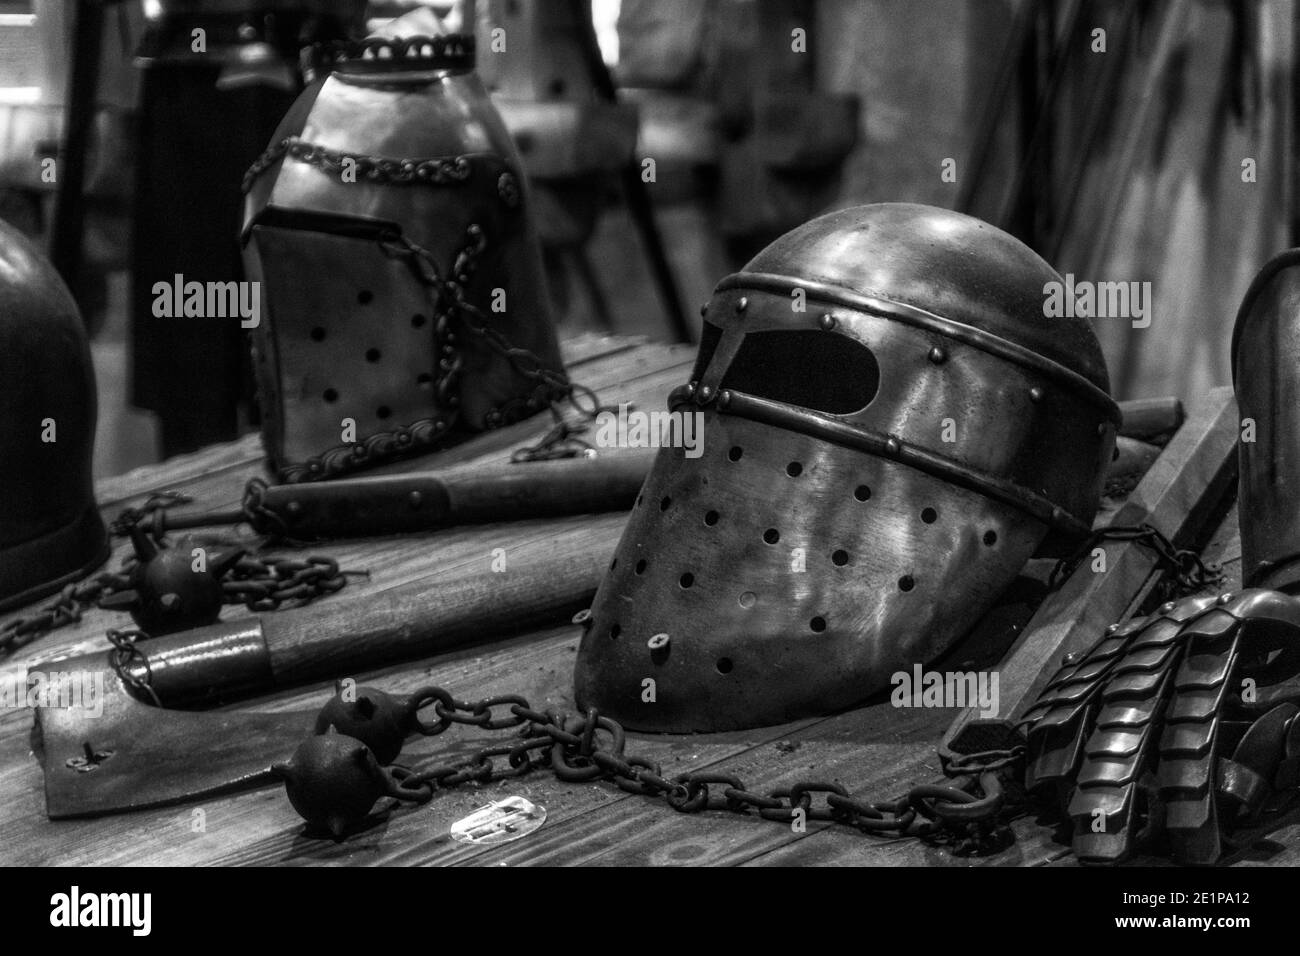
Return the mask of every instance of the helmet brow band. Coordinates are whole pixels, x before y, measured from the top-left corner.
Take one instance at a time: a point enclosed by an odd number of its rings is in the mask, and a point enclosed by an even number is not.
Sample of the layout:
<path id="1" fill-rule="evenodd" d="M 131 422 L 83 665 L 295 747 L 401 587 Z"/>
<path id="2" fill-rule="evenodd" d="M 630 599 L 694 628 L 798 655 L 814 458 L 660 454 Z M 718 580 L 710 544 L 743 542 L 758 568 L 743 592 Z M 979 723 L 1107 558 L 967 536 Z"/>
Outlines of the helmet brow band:
<path id="1" fill-rule="evenodd" d="M 755 290 L 786 295 L 794 288 L 803 289 L 809 299 L 886 318 L 958 341 L 1042 375 L 1070 389 L 1101 410 L 1107 419 L 1118 424 L 1121 418 L 1118 406 L 1107 393 L 1082 375 L 1032 350 L 987 331 L 943 317 L 906 303 L 859 294 L 830 284 L 796 279 L 778 275 L 742 272 L 724 278 L 715 289 L 715 293 L 730 290 Z"/>
<path id="2" fill-rule="evenodd" d="M 898 462 L 1019 509 L 1053 529 L 1077 537 L 1085 536 L 1091 531 L 1089 526 L 1046 498 L 1017 484 L 969 467 L 916 445 L 909 445 L 897 437 L 843 422 L 810 409 L 797 408 L 727 389 L 718 395 L 717 404 L 719 411 L 773 426 L 797 432 Z M 670 399 L 670 405 L 689 401 L 686 390 L 678 389 Z"/>

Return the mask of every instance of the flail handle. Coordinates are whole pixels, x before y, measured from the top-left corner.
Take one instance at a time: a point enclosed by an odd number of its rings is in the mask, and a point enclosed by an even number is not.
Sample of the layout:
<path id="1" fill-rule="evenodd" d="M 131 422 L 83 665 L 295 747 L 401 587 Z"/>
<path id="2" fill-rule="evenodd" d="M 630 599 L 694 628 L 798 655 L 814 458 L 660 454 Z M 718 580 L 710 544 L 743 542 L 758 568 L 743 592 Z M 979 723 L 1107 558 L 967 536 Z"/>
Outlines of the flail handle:
<path id="1" fill-rule="evenodd" d="M 249 693 L 316 679 L 342 677 L 387 663 L 430 656 L 458 644 L 567 620 L 574 612 L 588 606 L 613 556 L 627 518 L 622 513 L 576 519 L 500 549 L 485 543 L 484 554 L 437 577 L 425 578 L 349 602 L 326 602 L 257 617 L 243 617 L 139 644 L 140 656 L 127 664 L 128 675 L 148 684 L 164 706 Z"/>

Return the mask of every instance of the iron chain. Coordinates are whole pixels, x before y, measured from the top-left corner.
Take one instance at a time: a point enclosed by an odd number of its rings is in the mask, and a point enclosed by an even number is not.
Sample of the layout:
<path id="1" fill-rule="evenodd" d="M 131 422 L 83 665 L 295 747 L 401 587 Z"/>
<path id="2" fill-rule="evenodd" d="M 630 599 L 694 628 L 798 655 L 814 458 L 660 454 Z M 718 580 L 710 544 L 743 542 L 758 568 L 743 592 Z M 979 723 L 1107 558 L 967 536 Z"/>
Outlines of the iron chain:
<path id="1" fill-rule="evenodd" d="M 465 288 L 486 245 L 486 238 L 478 224 L 467 228 L 466 243 L 453 264 L 449 275 L 444 276 L 430 252 L 400 234 L 387 240 L 385 247 L 387 253 L 412 257 L 419 279 L 432 290 L 440 324 L 454 320 L 462 333 L 480 341 L 511 364 L 517 374 L 535 384 L 531 395 L 513 398 L 484 416 L 488 428 L 506 425 L 549 404 L 557 425 L 539 444 L 516 451 L 511 461 L 531 461 L 584 455 L 591 446 L 571 440 L 584 426 L 567 424 L 559 411 L 559 404 L 567 400 L 584 420 L 594 419 L 602 409 L 593 389 L 570 381 L 563 372 L 548 368 L 534 351 L 514 345 L 500 332 L 493 328 L 480 309 L 465 298 Z M 460 373 L 463 362 L 454 331 L 444 332 L 440 366 L 439 387 L 450 392 Z M 439 395 L 451 408 L 456 404 Z"/>
<path id="2" fill-rule="evenodd" d="M 1095 547 L 1104 541 L 1135 541 L 1153 550 L 1159 565 L 1169 572 L 1169 576 L 1160 582 L 1158 594 L 1161 602 L 1189 595 L 1208 588 L 1216 588 L 1223 577 L 1221 568 L 1206 565 L 1195 550 L 1177 548 L 1161 531 L 1149 524 L 1132 526 L 1114 526 L 1096 530 L 1083 542 L 1074 554 L 1057 562 L 1049 577 L 1048 588 L 1053 589 L 1070 577 L 1078 566 L 1089 557 Z"/>
<path id="3" fill-rule="evenodd" d="M 0 656 L 6 656 L 52 630 L 80 621 L 84 613 L 109 594 L 129 587 L 134 558 L 128 557 L 118 572 L 105 572 L 65 586 L 54 601 L 32 614 L 7 621 L 0 629 Z M 165 491 L 152 494 L 140 505 L 125 507 L 108 525 L 109 533 L 118 536 L 127 536 L 132 528 L 150 518 L 155 511 L 190 502 L 192 498 L 177 492 Z"/>
<path id="4" fill-rule="evenodd" d="M 335 559 L 323 556 L 293 557 L 260 557 L 245 555 L 222 579 L 224 603 L 228 605 L 242 604 L 254 612 L 274 611 L 284 605 L 299 607 L 327 594 L 336 593 L 346 586 L 348 576 L 367 572 L 341 571 Z M 0 629 L 0 656 L 6 656 L 48 632 L 81 620 L 84 614 L 108 595 L 130 588 L 132 575 L 140 561 L 133 555 L 127 555 L 117 572 L 104 572 L 64 587 L 56 599 L 34 613 L 7 621 Z M 124 537 L 159 510 L 191 502 L 188 496 L 175 492 L 163 492 L 150 495 L 142 505 L 126 507 L 108 526 L 112 534 Z M 111 642 L 117 634 L 134 633 L 137 639 L 148 636 L 138 631 L 108 631 Z"/>
<path id="5" fill-rule="evenodd" d="M 118 573 L 105 572 L 83 581 L 66 585 L 55 600 L 29 615 L 12 619 L 0 627 L 0 656 L 7 655 L 50 631 L 81 620 L 86 610 L 96 605 L 101 598 L 112 592 L 127 587 L 129 583 L 129 570 Z"/>
<path id="6" fill-rule="evenodd" d="M 304 559 L 288 557 L 260 558 L 247 555 L 239 560 L 222 581 L 226 604 L 244 604 L 251 612 L 275 611 L 287 602 L 293 607 L 302 606 L 323 595 L 337 592 L 345 586 L 347 575 L 367 573 L 340 571 L 336 559 L 320 556 L 309 556 Z"/>
<path id="7" fill-rule="evenodd" d="M 797 820 L 830 822 L 866 832 L 945 840 L 959 853 L 982 852 L 1005 844 L 1010 836 L 1002 775 L 1014 773 L 1015 765 L 998 756 L 982 765 L 978 755 L 968 755 L 961 772 L 942 784 L 912 787 L 902 798 L 878 802 L 855 798 L 840 784 L 808 780 L 760 795 L 736 775 L 714 771 L 686 772 L 667 779 L 658 763 L 625 752 L 626 736 L 623 726 L 593 709 L 578 718 L 533 709 L 526 699 L 512 694 L 471 703 L 457 700 L 441 687 L 427 687 L 415 693 L 420 708 L 432 706 L 437 721 L 417 724 L 424 735 L 440 734 L 456 723 L 492 730 L 521 728 L 517 742 L 484 747 L 466 760 L 391 767 L 398 797 L 417 803 L 428 802 L 436 791 L 472 782 L 483 784 L 547 768 L 561 781 L 582 782 L 605 780 L 630 793 L 660 798 L 681 814 L 724 811 L 790 824 Z"/>

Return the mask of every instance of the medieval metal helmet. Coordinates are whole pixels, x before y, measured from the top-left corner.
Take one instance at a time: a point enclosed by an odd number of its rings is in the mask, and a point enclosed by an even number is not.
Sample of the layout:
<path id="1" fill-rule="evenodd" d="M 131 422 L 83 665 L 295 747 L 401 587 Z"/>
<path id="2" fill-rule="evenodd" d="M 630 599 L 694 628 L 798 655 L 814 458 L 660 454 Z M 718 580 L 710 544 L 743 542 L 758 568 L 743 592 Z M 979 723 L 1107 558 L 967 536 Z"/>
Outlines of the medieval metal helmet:
<path id="1" fill-rule="evenodd" d="M 245 261 L 250 278 L 260 282 L 262 314 L 253 336 L 265 442 L 272 467 L 286 482 L 324 478 L 395 457 L 423 451 L 530 416 L 567 391 L 518 153 L 475 72 L 472 36 L 370 37 L 337 53 L 330 74 L 310 85 L 283 121 L 272 144 L 246 176 Z"/>
<path id="2" fill-rule="evenodd" d="M 91 464 L 97 409 L 94 375 L 85 328 L 73 298 L 54 269 L 21 233 L 0 221 L 0 383 L 0 501 L 5 511 L 0 523 L 0 612 L 43 597 L 95 568 L 107 558 L 109 548 L 105 529 L 94 499 Z"/>
<path id="3" fill-rule="evenodd" d="M 828 214 L 788 233 L 719 285 L 704 311 L 704 333 L 691 381 L 668 398 L 672 411 L 702 416 L 702 450 L 661 449 L 585 624 L 575 675 L 577 699 L 636 729 L 679 732 L 751 727 L 844 708 L 888 687 L 891 674 L 935 660 L 973 625 L 1041 544 L 1077 541 L 1089 532 L 1120 419 L 1098 343 L 1084 320 L 1045 317 L 1045 296 L 1060 276 L 1015 238 L 974 218 L 922 205 L 881 203 Z"/>
<path id="4" fill-rule="evenodd" d="M 1241 535 L 1243 585 L 1300 593 L 1300 516 L 1294 504 L 1300 484 L 1300 345 L 1300 249 L 1290 249 L 1275 256 L 1260 271 L 1246 292 L 1235 322 L 1231 347 L 1232 367 L 1240 420 L 1238 513 Z"/>

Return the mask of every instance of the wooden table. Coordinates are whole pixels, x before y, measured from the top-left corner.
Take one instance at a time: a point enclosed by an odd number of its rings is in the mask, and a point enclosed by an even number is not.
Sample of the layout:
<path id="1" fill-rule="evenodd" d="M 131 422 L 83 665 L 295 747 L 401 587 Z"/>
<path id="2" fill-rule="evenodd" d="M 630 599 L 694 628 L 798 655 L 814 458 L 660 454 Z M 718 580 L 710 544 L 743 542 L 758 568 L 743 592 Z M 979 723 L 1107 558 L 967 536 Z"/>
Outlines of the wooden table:
<path id="1" fill-rule="evenodd" d="M 0 711 L 0 862 L 14 864 L 645 864 L 1026 865 L 1069 861 L 1068 849 L 1032 816 L 1015 823 L 1016 844 L 992 858 L 957 858 L 913 839 L 871 837 L 839 826 L 811 821 L 803 834 L 786 825 L 724 813 L 678 814 L 660 800 L 626 794 L 607 783 L 565 784 L 544 773 L 439 793 L 425 806 L 397 809 L 373 826 L 338 843 L 308 837 L 281 789 L 264 789 L 183 806 L 97 819 L 50 822 L 44 816 L 41 769 L 29 747 L 30 711 Z M 705 768 L 737 774 L 758 792 L 810 777 L 838 782 L 855 794 L 885 800 L 940 775 L 934 747 L 955 714 L 947 709 L 895 709 L 886 698 L 837 716 L 744 732 L 689 736 L 629 735 L 628 750 L 661 762 L 665 776 Z M 362 682 L 398 692 L 435 682 L 464 700 L 502 693 L 521 693 L 541 709 L 573 710 L 571 678 L 579 628 L 567 625 L 457 648 L 427 660 L 352 676 Z M 352 601 L 411 581 L 426 580 L 435 600 L 440 572 L 491 560 L 492 548 L 583 526 L 589 517 L 450 530 L 427 536 L 328 542 L 313 550 L 337 556 L 342 566 L 371 572 L 320 604 Z M 566 358 L 574 379 L 598 389 L 605 404 L 630 401 L 644 408 L 659 408 L 671 387 L 687 379 L 695 348 L 588 335 L 566 343 Z M 236 504 L 247 479 L 261 472 L 257 437 L 252 436 L 100 482 L 96 494 L 106 518 L 154 491 L 180 489 L 213 509 Z M 516 842 L 487 848 L 452 841 L 449 826 L 490 799 L 521 795 L 547 809 L 546 825 Z M 33 665 L 106 646 L 104 629 L 125 623 L 123 615 L 93 609 L 80 623 L 46 635 L 0 663 L 0 679 L 20 678 Z M 1033 609 L 1017 588 L 946 661 L 958 669 L 996 667 Z M 536 440 L 548 423 L 539 419 L 493 433 L 444 454 L 440 465 L 504 461 L 512 449 Z M 1300 829 L 1290 824 L 1233 858 L 1238 862 L 1300 863 Z M 481 731 L 454 728 L 440 737 L 414 740 L 403 757 L 467 756 L 484 743 Z M 1225 565 L 1228 586 L 1236 586 L 1240 554 L 1234 511 L 1214 519 L 1206 556 Z M 316 709 L 333 690 L 318 684 L 270 694 L 247 706 L 259 710 Z M 1152 470 L 1179 473 L 1167 450 Z M 1107 501 L 1102 520 L 1119 512 L 1125 501 Z M 119 562 L 126 546 L 120 543 L 111 565 Z M 195 759 L 202 759 L 202 741 L 195 740 Z M 248 613 L 231 606 L 224 617 Z"/>

